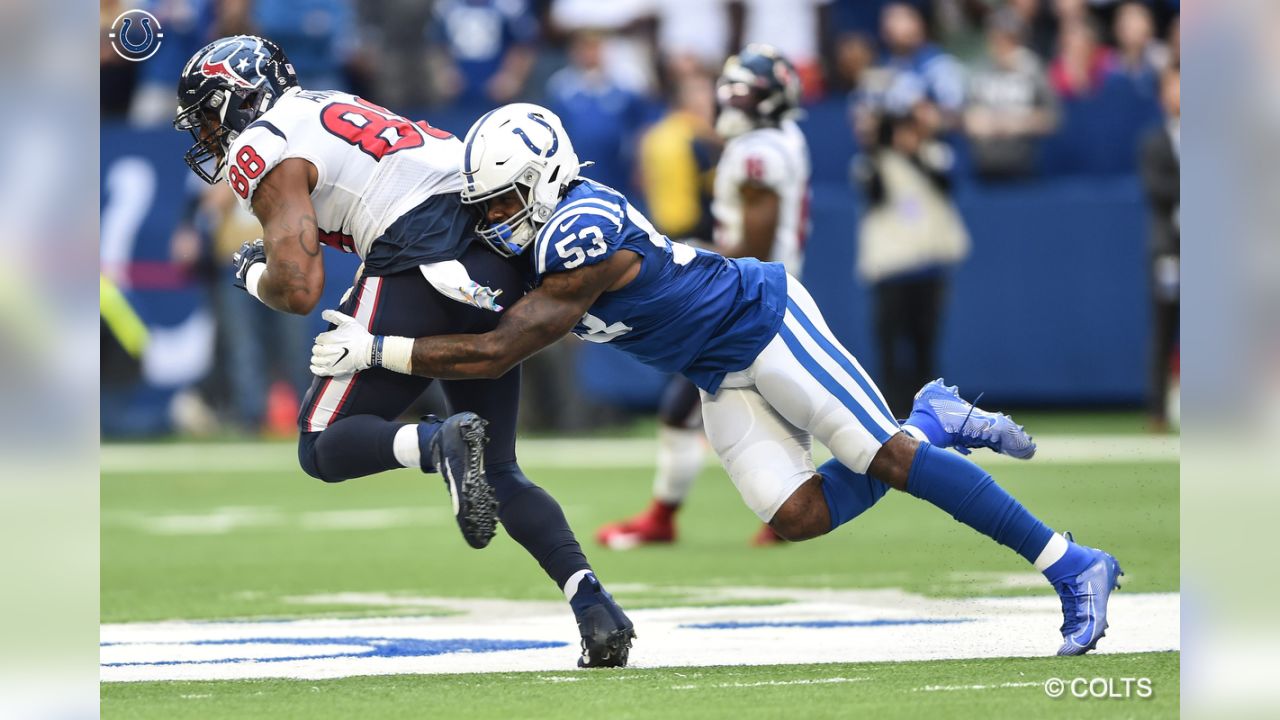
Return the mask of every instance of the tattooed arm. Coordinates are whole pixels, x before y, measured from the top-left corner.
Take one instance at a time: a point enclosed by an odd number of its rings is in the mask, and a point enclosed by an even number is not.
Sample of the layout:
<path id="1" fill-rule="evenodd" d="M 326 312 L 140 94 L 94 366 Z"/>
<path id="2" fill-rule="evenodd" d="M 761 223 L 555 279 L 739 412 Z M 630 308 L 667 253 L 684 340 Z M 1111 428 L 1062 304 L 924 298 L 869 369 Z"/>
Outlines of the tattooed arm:
<path id="1" fill-rule="evenodd" d="M 266 267 L 257 284 L 258 297 L 266 304 L 276 310 L 302 315 L 308 314 L 320 300 L 324 284 L 324 269 L 315 211 L 309 194 L 316 181 L 316 168 L 309 161 L 291 157 L 283 161 L 263 178 L 253 195 L 252 207 L 264 230 L 264 244 L 267 258 Z"/>
<path id="2" fill-rule="evenodd" d="M 620 250 L 604 262 L 572 270 L 544 275 L 540 286 L 529 293 L 507 310 L 493 331 L 482 334 L 460 334 L 417 338 L 413 343 L 410 367 L 412 374 L 442 379 L 498 378 L 520 362 L 568 333 L 603 292 L 620 287 L 634 277 L 639 265 L 639 256 L 630 251 Z"/>

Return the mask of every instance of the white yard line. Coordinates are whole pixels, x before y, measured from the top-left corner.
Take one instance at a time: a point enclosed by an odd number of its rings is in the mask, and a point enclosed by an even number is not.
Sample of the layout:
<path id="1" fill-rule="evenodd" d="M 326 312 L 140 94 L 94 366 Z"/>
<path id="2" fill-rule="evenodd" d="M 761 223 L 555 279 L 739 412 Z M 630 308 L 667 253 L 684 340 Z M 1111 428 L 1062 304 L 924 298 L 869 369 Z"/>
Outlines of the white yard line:
<path id="1" fill-rule="evenodd" d="M 670 690 L 688 690 L 734 688 L 774 687 L 783 686 L 833 684 L 868 681 L 870 677 L 833 677 L 831 678 L 803 679 L 780 681 L 734 682 L 703 685 L 692 684 L 671 686 Z"/>
<path id="2" fill-rule="evenodd" d="M 296 449 L 292 443 L 268 442 L 207 443 L 178 443 L 103 444 L 100 465 L 102 473 L 163 474 L 218 471 L 234 472 L 298 471 Z M 653 466 L 656 450 L 655 440 L 647 438 L 601 439 L 597 438 L 522 439 L 517 447 L 522 464 L 528 467 L 547 468 L 643 468 Z M 1031 463 L 1109 463 L 1178 461 L 1180 442 L 1177 437 L 1136 435 L 1052 435 L 1037 438 L 1039 449 Z M 980 464 L 989 465 L 1022 462 L 983 450 L 971 456 Z M 818 446 L 814 454 L 817 463 L 830 457 Z M 715 456 L 709 456 L 708 464 L 718 464 Z"/>
<path id="3" fill-rule="evenodd" d="M 968 691 L 994 689 L 1001 689 L 1031 687 L 1034 686 L 1039 687 L 1044 685 L 1044 681 L 1034 681 L 1030 682 L 1009 682 L 994 684 L 952 685 L 929 685 L 913 689 L 917 692 L 958 691 Z"/>
<path id="4" fill-rule="evenodd" d="M 439 598 L 399 599 L 410 605 L 418 601 L 456 612 L 432 617 L 320 618 L 287 621 L 126 623 L 101 626 L 101 679 L 106 682 L 160 680 L 225 680 L 255 678 L 326 678 L 399 674 L 538 671 L 546 682 L 571 682 L 579 642 L 572 616 L 561 603 Z M 920 660 L 1050 656 L 1060 643 L 1061 610 L 1052 592 L 1033 597 L 948 599 L 929 598 L 896 590 L 820 590 L 730 587 L 729 596 L 787 597 L 793 602 L 771 606 L 674 607 L 631 611 L 639 635 L 631 654 L 631 665 L 637 668 L 853 662 L 896 662 Z M 1110 629 L 1098 652 L 1107 653 L 1179 650 L 1179 595 L 1171 593 L 1143 594 L 1121 592 L 1113 596 L 1109 608 Z M 859 678 L 831 678 L 700 685 L 694 676 L 676 689 L 854 682 Z M 985 687 L 940 685 L 917 688 L 922 692 L 989 689 Z M 391 605 L 390 598 L 374 595 L 364 598 L 370 605 Z"/>

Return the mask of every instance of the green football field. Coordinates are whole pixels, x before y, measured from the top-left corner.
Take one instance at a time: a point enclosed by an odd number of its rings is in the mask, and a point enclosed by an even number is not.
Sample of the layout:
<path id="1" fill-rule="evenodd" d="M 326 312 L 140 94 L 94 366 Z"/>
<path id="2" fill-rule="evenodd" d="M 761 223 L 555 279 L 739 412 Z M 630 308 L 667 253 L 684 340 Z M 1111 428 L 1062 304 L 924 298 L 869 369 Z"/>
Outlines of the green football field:
<path id="1" fill-rule="evenodd" d="M 189 641 L 210 627 L 249 635 L 313 623 L 347 637 L 361 628 L 453 622 L 470 611 L 480 623 L 503 615 L 548 617 L 573 636 L 563 597 L 522 549 L 501 534 L 485 551 L 470 550 L 460 539 L 438 479 L 406 470 L 329 486 L 296 471 L 292 443 L 127 444 L 103 446 L 101 498 L 101 615 L 104 643 L 102 710 L 105 717 L 542 717 L 591 714 L 612 717 L 842 717 L 870 711 L 879 716 L 1103 715 L 1166 717 L 1177 712 L 1179 658 L 1176 641 L 1151 640 L 1151 650 L 1073 658 L 1033 657 L 969 656 L 967 646 L 945 647 L 949 629 L 937 619 L 903 619 L 904 627 L 842 628 L 836 636 L 805 628 L 778 635 L 777 653 L 753 650 L 714 661 L 715 644 L 737 642 L 735 632 L 709 632 L 691 648 L 691 663 L 655 654 L 669 638 L 657 628 L 646 651 L 646 617 L 655 629 L 668 614 L 785 618 L 873 605 L 872 617 L 909 617 L 903 605 L 946 611 L 955 601 L 981 598 L 984 605 L 969 613 L 1055 610 L 1057 600 L 1020 559 L 918 500 L 896 493 L 838 533 L 807 543 L 760 549 L 747 545 L 758 525 L 718 466 L 708 465 L 680 516 L 679 544 L 617 552 L 600 549 L 591 539 L 598 525 L 636 511 L 648 500 L 652 450 L 644 428 L 633 438 L 531 440 L 520 449 L 527 474 L 559 499 L 602 580 L 638 621 L 633 670 L 584 672 L 572 668 L 573 648 L 542 650 L 565 662 L 539 670 L 456 672 L 479 664 L 441 670 L 339 670 L 356 660 L 316 661 L 298 676 L 276 673 L 280 656 L 255 662 L 216 653 L 228 639 Z M 1042 452 L 1032 462 L 991 461 L 990 454 L 975 455 L 1001 483 L 1050 524 L 1117 555 L 1128 574 L 1121 593 L 1175 609 L 1179 584 L 1177 440 L 1140 435 L 1131 416 L 1020 417 L 1040 434 Z M 1151 697 L 1047 698 L 1043 682 L 1051 678 L 1149 678 Z M 820 655 L 833 637 L 873 661 L 804 663 L 794 659 L 808 642 Z M 1115 623 L 1100 648 L 1126 649 L 1125 629 Z M 895 639 L 928 631 L 906 656 Z M 1056 621 L 1043 629 L 1051 654 Z M 146 656 L 180 646 L 186 655 Z M 467 650 L 468 664 L 485 659 Z"/>

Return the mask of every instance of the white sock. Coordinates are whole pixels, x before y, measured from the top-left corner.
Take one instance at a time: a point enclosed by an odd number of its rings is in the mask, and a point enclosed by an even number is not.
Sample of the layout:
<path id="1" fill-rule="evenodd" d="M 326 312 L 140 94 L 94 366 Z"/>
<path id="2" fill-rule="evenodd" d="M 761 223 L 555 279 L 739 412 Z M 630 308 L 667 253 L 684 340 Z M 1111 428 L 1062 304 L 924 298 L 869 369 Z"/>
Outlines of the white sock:
<path id="1" fill-rule="evenodd" d="M 921 429 L 909 424 L 902 424 L 902 430 L 920 442 L 930 442 L 927 436 Z"/>
<path id="2" fill-rule="evenodd" d="M 683 502 L 703 466 L 706 452 L 702 429 L 675 428 L 663 425 L 659 429 L 658 438 L 657 471 L 654 479 L 653 492 L 655 499 L 667 504 L 677 505 Z"/>
<path id="3" fill-rule="evenodd" d="M 1069 546 L 1065 537 L 1058 533 L 1054 533 L 1049 540 L 1046 545 L 1040 552 L 1034 562 L 1034 566 L 1038 571 L 1043 572 L 1055 563 L 1065 555 Z"/>
<path id="4" fill-rule="evenodd" d="M 418 424 L 408 424 L 401 427 L 394 436 L 393 447 L 393 452 L 397 462 L 408 468 L 421 468 L 420 448 L 418 442 Z"/>
<path id="5" fill-rule="evenodd" d="M 582 578 L 592 571 L 589 569 L 580 569 L 571 576 L 562 589 L 568 601 L 571 601 L 578 591 Z"/>

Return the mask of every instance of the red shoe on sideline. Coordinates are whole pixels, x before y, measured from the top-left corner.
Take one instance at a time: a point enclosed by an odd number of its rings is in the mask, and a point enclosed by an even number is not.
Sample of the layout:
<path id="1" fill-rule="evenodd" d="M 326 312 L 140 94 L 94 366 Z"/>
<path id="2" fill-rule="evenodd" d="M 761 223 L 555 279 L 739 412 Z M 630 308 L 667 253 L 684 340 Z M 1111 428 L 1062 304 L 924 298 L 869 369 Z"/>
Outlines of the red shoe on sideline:
<path id="1" fill-rule="evenodd" d="M 646 544 L 671 543 L 676 540 L 676 531 L 674 523 L 674 515 L 678 507 L 670 505 L 654 500 L 650 507 L 642 513 L 624 521 L 605 525 L 597 531 L 596 538 L 599 544 L 614 550 L 624 550 Z"/>

